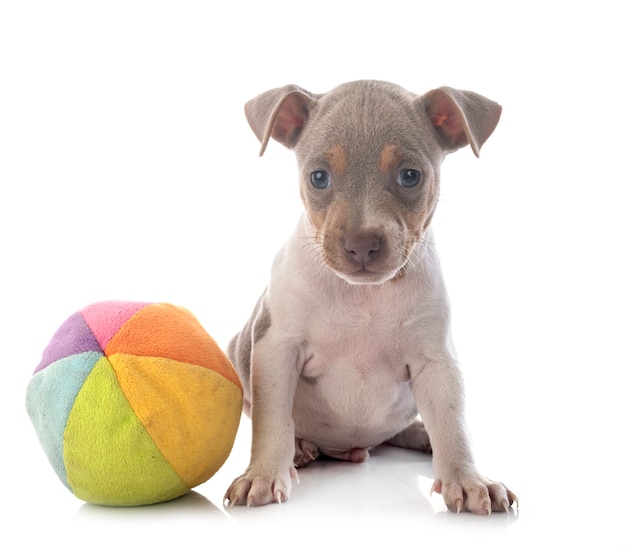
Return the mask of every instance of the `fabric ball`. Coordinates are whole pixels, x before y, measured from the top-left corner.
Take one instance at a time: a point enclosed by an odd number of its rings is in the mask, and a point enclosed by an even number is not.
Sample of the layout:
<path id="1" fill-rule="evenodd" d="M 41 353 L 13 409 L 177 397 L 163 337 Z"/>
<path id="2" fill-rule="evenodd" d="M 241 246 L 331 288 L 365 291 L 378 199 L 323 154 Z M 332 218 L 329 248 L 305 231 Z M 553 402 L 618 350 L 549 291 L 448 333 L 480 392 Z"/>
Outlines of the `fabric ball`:
<path id="1" fill-rule="evenodd" d="M 93 304 L 70 316 L 52 338 L 27 387 L 26 406 L 42 446 L 58 477 L 78 498 L 91 503 L 116 506 L 131 506 L 157 503 L 177 498 L 211 478 L 226 460 L 232 448 L 241 417 L 243 392 L 236 371 L 219 347 L 190 312 L 173 304 L 111 301 Z"/>

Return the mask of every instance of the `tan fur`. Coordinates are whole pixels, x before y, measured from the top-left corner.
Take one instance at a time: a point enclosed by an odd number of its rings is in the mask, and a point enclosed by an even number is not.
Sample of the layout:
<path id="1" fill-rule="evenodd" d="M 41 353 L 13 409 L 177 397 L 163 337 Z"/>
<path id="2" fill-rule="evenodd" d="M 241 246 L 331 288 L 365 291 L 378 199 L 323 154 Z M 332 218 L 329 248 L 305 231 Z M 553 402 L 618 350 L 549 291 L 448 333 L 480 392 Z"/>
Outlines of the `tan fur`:
<path id="1" fill-rule="evenodd" d="M 396 145 L 391 143 L 387 143 L 383 148 L 380 154 L 378 164 L 380 171 L 385 172 L 390 171 L 396 167 L 398 163 L 401 159 L 401 153 L 400 148 Z"/>
<path id="2" fill-rule="evenodd" d="M 518 499 L 506 486 L 481 476 L 474 465 L 464 420 L 464 391 L 451 340 L 448 299 L 430 225 L 439 195 L 439 166 L 447 154 L 469 143 L 476 156 L 498 122 L 501 106 L 477 94 L 443 87 L 419 96 L 394 85 L 375 81 L 359 81 L 339 86 L 326 94 L 312 94 L 295 85 L 267 91 L 246 104 L 247 119 L 265 149 L 270 136 L 295 152 L 301 177 L 299 186 L 306 212 L 274 261 L 270 283 L 242 332 L 234 338 L 228 352 L 244 384 L 246 411 L 251 415 L 253 435 L 251 459 L 247 470 L 232 483 L 224 498 L 231 504 L 261 505 L 288 499 L 297 467 L 302 467 L 322 454 L 353 462 L 367 460 L 370 449 L 384 442 L 433 453 L 434 487 L 451 510 L 482 514 L 507 510 Z M 326 173 L 328 185 L 311 185 L 311 174 Z"/>
<path id="3" fill-rule="evenodd" d="M 339 176 L 343 176 L 346 172 L 348 167 L 348 161 L 345 147 L 339 144 L 336 144 L 328 150 L 327 154 L 329 165 L 332 171 Z"/>

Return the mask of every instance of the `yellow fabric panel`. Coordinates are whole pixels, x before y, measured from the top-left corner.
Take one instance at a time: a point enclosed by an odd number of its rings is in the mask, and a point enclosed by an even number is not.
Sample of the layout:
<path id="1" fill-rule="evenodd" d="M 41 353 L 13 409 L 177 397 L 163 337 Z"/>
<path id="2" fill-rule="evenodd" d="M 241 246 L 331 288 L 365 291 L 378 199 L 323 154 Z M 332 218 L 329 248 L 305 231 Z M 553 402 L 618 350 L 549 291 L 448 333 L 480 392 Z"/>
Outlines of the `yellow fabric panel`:
<path id="1" fill-rule="evenodd" d="M 140 421 L 160 451 L 186 485 L 193 487 L 206 481 L 223 465 L 231 450 L 240 420 L 242 404 L 242 391 L 237 384 L 208 368 L 160 357 L 141 357 L 119 353 L 108 357 L 118 378 L 120 387 Z"/>

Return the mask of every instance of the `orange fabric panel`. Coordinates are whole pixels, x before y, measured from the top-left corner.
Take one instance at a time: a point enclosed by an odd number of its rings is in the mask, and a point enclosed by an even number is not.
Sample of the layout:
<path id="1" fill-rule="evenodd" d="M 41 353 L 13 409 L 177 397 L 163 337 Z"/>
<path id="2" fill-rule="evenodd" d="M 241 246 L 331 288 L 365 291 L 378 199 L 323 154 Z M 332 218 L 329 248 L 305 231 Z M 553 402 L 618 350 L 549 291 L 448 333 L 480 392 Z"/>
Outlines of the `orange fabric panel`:
<path id="1" fill-rule="evenodd" d="M 232 365 L 214 340 L 204 329 L 196 318 L 185 308 L 165 303 L 147 305 L 128 320 L 111 339 L 105 350 L 107 356 L 121 353 L 140 356 L 163 357 L 212 369 L 241 388 L 241 384 Z"/>

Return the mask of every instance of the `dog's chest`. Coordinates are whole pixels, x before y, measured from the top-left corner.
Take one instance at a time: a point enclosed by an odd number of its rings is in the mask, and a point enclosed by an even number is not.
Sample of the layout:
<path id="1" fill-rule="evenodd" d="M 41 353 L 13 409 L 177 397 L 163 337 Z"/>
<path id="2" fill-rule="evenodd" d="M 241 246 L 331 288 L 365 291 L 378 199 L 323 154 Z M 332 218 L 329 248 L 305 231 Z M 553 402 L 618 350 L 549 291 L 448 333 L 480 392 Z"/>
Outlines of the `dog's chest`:
<path id="1" fill-rule="evenodd" d="M 396 312 L 365 304 L 347 304 L 343 302 L 327 310 L 325 316 L 320 313 L 312 319 L 304 352 L 305 360 L 295 399 L 294 414 L 298 434 L 328 449 L 347 449 L 378 444 L 404 428 L 411 417 L 416 414 L 407 366 L 409 354 L 403 317 Z"/>
<path id="2" fill-rule="evenodd" d="M 368 394 L 383 391 L 397 393 L 400 387 L 407 386 L 409 378 L 407 369 L 410 353 L 410 318 L 406 304 L 399 304 L 393 293 L 372 293 L 370 288 L 362 290 L 355 288 L 351 292 L 310 311 L 304 355 L 306 359 L 302 371 L 303 380 L 314 383 L 316 389 L 326 394 L 337 392 L 345 395 L 351 391 Z"/>

